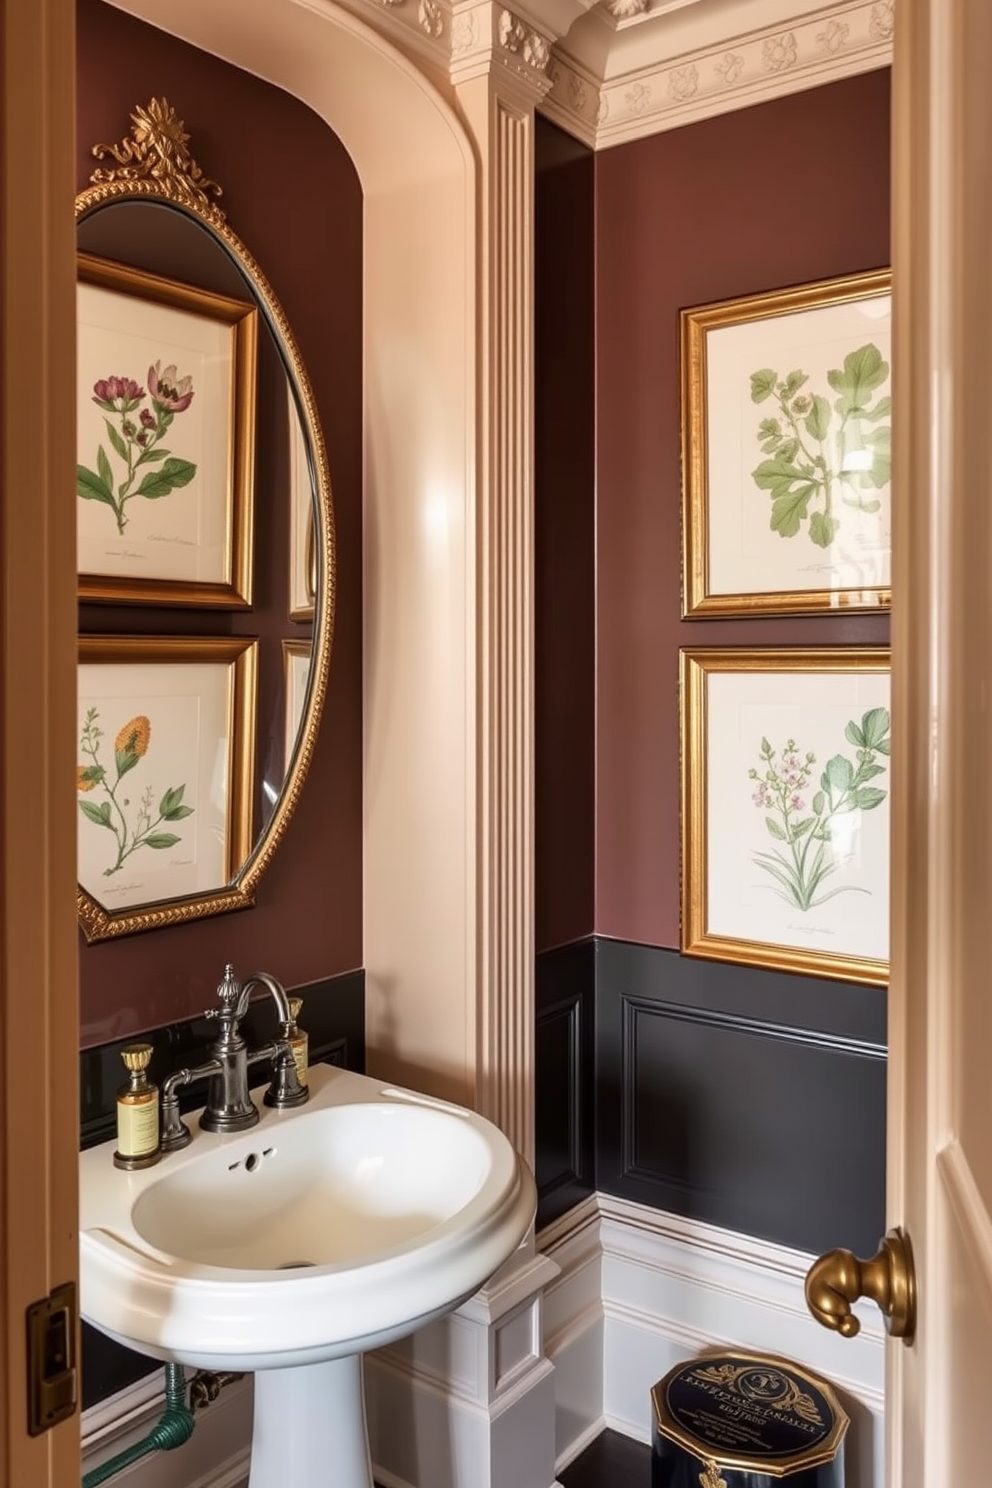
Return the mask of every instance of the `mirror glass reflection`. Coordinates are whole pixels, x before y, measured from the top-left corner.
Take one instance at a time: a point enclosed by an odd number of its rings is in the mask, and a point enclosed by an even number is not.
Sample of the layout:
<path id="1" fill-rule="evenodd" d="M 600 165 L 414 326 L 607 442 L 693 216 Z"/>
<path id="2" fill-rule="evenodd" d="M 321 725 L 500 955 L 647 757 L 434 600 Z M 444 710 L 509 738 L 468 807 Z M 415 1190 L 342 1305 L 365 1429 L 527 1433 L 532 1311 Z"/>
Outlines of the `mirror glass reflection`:
<path id="1" fill-rule="evenodd" d="M 79 906 L 82 929 L 93 940 L 245 906 L 292 810 L 311 751 L 326 680 L 333 605 L 333 529 L 325 453 L 304 368 L 268 284 L 236 237 L 172 202 L 129 198 L 84 206 L 78 217 L 80 356 L 77 489 L 80 539 Z M 196 507 L 188 494 L 206 492 Z"/>

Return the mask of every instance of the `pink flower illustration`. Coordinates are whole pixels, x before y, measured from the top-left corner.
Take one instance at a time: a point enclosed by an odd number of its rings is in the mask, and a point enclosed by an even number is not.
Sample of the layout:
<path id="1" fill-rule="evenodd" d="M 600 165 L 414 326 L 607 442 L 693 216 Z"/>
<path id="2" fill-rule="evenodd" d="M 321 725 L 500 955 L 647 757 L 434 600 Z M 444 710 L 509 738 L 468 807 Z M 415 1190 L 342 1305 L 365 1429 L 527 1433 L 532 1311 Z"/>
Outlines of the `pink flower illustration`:
<path id="1" fill-rule="evenodd" d="M 93 401 L 111 410 L 124 413 L 132 410 L 145 395 L 145 391 L 135 380 L 121 376 L 111 376 L 105 379 L 100 379 L 94 384 Z"/>
<path id="2" fill-rule="evenodd" d="M 171 364 L 163 370 L 159 361 L 148 369 L 148 387 L 152 399 L 162 407 L 174 413 L 185 411 L 193 399 L 192 376 L 178 378 L 176 364 Z"/>

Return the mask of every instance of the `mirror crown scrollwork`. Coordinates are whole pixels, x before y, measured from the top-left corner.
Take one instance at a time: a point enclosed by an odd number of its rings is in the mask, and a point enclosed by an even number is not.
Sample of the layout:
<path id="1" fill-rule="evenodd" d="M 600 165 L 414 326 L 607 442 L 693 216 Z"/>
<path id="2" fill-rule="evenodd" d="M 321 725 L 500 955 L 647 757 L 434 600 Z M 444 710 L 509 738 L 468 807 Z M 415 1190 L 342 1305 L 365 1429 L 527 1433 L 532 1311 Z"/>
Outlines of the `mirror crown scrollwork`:
<path id="1" fill-rule="evenodd" d="M 117 163 L 114 167 L 94 169 L 90 179 L 97 186 L 122 186 L 131 191 L 153 182 L 155 192 L 193 209 L 217 225 L 225 222 L 225 214 L 210 197 L 219 198 L 223 193 L 221 186 L 206 176 L 187 148 L 190 138 L 175 110 L 164 97 L 151 100 L 146 107 L 137 106 L 132 114 L 132 131 L 130 137 L 115 145 L 97 144 L 91 152 L 97 160 L 112 157 Z"/>

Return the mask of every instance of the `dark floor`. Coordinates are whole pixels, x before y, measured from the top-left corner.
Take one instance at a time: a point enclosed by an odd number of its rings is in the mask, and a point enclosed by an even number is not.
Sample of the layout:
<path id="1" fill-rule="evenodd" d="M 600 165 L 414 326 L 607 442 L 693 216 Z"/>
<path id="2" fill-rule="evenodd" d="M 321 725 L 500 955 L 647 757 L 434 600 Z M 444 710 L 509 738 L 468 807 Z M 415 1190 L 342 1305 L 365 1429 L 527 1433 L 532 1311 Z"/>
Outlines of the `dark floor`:
<path id="1" fill-rule="evenodd" d="M 649 1445 L 638 1442 L 608 1428 L 558 1476 L 563 1488 L 649 1488 L 651 1465 L 651 1449 Z"/>

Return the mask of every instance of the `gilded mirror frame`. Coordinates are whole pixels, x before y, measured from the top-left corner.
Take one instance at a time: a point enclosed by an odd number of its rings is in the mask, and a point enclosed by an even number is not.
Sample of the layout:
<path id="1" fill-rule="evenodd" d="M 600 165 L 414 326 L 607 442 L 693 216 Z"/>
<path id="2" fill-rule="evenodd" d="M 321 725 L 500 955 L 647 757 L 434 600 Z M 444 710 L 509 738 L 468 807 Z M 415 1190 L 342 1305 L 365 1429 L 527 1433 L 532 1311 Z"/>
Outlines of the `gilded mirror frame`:
<path id="1" fill-rule="evenodd" d="M 333 632 L 336 566 L 334 521 L 328 461 L 314 394 L 298 345 L 281 304 L 256 260 L 229 224 L 216 201 L 223 189 L 205 175 L 188 150 L 189 135 L 165 97 L 134 108 L 131 135 L 116 145 L 95 145 L 92 154 L 99 160 L 110 158 L 114 163 L 94 169 L 90 185 L 76 196 L 77 225 L 103 206 L 129 202 L 163 204 L 187 217 L 214 237 L 237 266 L 254 295 L 282 356 L 309 446 L 317 554 L 310 677 L 296 744 L 273 812 L 233 879 L 218 889 L 180 898 L 145 903 L 114 911 L 103 906 L 80 885 L 76 886 L 78 923 L 89 943 L 187 922 L 252 907 L 258 883 L 271 862 L 297 804 L 311 762 L 327 688 Z"/>

